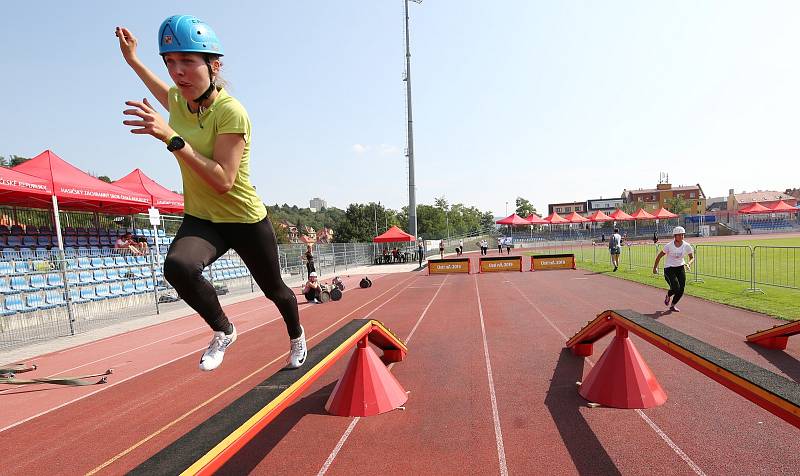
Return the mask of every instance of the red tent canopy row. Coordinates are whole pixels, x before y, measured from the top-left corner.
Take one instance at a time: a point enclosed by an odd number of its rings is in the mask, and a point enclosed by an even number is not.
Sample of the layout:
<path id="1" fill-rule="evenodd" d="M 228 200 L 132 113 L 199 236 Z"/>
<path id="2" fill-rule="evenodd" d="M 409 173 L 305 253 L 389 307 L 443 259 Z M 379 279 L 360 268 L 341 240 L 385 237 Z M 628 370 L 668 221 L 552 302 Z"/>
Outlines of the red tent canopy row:
<path id="1" fill-rule="evenodd" d="M 114 185 L 145 195 L 149 195 L 151 205 L 156 208 L 165 213 L 182 213 L 184 209 L 184 197 L 167 189 L 154 181 L 137 168 L 126 176 L 114 182 Z"/>
<path id="2" fill-rule="evenodd" d="M 759 214 L 774 213 L 774 211 L 756 202 L 746 207 L 739 210 L 738 211 L 739 214 Z"/>
<path id="3" fill-rule="evenodd" d="M 403 231 L 399 227 L 392 225 L 387 231 L 373 239 L 373 242 L 378 243 L 382 243 L 411 241 L 415 241 L 415 237 L 412 235 Z"/>
<path id="4" fill-rule="evenodd" d="M 636 220 L 650 220 L 655 219 L 655 216 L 651 214 L 642 208 L 641 208 L 629 216 L 633 217 Z"/>
<path id="5" fill-rule="evenodd" d="M 552 225 L 553 224 L 565 224 L 569 223 L 569 221 L 563 217 L 560 216 L 557 212 L 553 212 L 545 218 L 543 219 L 548 223 Z"/>
<path id="6" fill-rule="evenodd" d="M 547 222 L 543 219 L 537 215 L 533 213 L 532 213 L 524 219 L 528 222 L 528 223 L 533 225 L 538 224 L 546 224 Z"/>
<path id="7" fill-rule="evenodd" d="M 617 221 L 628 221 L 635 220 L 635 218 L 620 209 L 616 209 L 615 211 L 608 215 L 612 218 Z"/>
<path id="8" fill-rule="evenodd" d="M 798 213 L 798 208 L 789 204 L 782 200 L 781 200 L 769 208 L 772 212 L 777 213 Z"/>
<path id="9" fill-rule="evenodd" d="M 583 223 L 591 221 L 587 218 L 582 216 L 576 212 L 572 212 L 571 214 L 564 218 L 570 223 Z"/>
<path id="10" fill-rule="evenodd" d="M 657 219 L 669 219 L 676 218 L 679 216 L 678 215 L 669 211 L 662 207 L 655 211 L 652 215 Z"/>
<path id="11" fill-rule="evenodd" d="M 40 202 L 49 208 L 53 192 L 49 182 L 43 179 L 14 170 L 6 168 L 0 167 L 0 204 L 17 205 L 23 204 L 29 206 L 33 203 Z"/>
<path id="12" fill-rule="evenodd" d="M 589 216 L 588 219 L 592 222 L 605 222 L 614 221 L 614 218 L 611 217 L 606 214 L 602 211 L 596 211 L 596 212 Z"/>

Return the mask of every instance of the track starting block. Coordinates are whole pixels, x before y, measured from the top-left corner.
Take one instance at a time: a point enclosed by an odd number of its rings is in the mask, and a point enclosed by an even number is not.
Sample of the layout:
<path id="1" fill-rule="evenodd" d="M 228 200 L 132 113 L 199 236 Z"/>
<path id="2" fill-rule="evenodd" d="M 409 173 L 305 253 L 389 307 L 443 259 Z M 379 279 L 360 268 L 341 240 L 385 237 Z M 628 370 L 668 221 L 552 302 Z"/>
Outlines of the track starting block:
<path id="1" fill-rule="evenodd" d="M 209 475 L 218 470 L 304 392 L 315 381 L 337 361 L 355 347 L 356 349 L 344 375 L 338 382 L 325 407 L 332 414 L 344 416 L 370 416 L 396 409 L 407 401 L 407 393 L 386 367 L 387 363 L 403 361 L 407 352 L 406 345 L 378 320 L 358 319 L 350 322 L 309 350 L 306 362 L 299 369 L 282 369 L 226 407 L 135 468 L 130 474 L 146 475 L 159 474 L 194 474 Z M 384 352 L 379 358 L 368 344 L 372 344 Z"/>

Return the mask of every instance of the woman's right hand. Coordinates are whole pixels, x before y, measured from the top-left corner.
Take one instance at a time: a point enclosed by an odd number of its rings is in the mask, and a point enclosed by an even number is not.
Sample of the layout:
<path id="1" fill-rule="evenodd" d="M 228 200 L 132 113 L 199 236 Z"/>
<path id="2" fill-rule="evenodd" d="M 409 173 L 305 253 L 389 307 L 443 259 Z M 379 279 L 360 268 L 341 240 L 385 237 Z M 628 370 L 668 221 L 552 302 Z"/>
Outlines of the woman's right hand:
<path id="1" fill-rule="evenodd" d="M 123 57 L 129 64 L 137 60 L 136 52 L 136 48 L 138 44 L 138 41 L 128 29 L 124 27 L 116 27 L 115 34 L 119 40 L 119 44 Z"/>

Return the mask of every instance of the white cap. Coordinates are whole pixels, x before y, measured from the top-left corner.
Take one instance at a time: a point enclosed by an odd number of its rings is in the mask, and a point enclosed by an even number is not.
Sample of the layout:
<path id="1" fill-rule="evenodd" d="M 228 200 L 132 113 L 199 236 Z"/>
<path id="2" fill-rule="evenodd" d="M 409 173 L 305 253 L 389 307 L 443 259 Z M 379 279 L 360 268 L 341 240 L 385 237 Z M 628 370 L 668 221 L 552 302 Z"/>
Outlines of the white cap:
<path id="1" fill-rule="evenodd" d="M 315 272 L 311 272 L 309 275 L 309 277 L 317 277 L 317 273 L 314 271 Z"/>
<path id="2" fill-rule="evenodd" d="M 673 230 L 672 234 L 674 235 L 681 234 L 685 234 L 686 232 L 686 230 L 681 226 L 676 226 Z"/>

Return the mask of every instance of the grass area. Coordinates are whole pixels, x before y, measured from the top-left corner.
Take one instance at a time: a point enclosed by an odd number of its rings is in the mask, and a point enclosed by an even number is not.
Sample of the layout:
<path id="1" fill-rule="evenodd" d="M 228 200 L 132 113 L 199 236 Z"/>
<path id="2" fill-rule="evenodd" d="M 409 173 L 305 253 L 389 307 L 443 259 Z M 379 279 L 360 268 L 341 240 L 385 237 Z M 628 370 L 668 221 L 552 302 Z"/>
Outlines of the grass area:
<path id="1" fill-rule="evenodd" d="M 695 247 L 697 260 L 695 266 L 687 276 L 686 294 L 729 305 L 762 313 L 786 320 L 800 320 L 800 271 L 800 238 L 754 238 L 745 240 L 706 242 L 690 240 Z M 618 272 L 612 273 L 608 252 L 605 246 L 562 246 L 547 250 L 530 250 L 526 254 L 573 252 L 576 257 L 576 263 L 579 268 L 595 272 L 605 273 L 616 278 L 629 280 L 664 289 L 668 288 L 662 274 L 652 275 L 652 266 L 656 253 L 655 245 L 650 244 L 624 247 Z M 763 293 L 747 292 L 754 270 L 756 285 Z M 751 251 L 750 246 L 755 248 L 755 268 L 751 268 Z M 791 288 L 768 285 L 775 284 Z"/>

